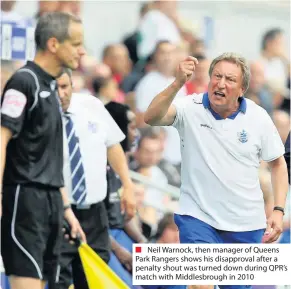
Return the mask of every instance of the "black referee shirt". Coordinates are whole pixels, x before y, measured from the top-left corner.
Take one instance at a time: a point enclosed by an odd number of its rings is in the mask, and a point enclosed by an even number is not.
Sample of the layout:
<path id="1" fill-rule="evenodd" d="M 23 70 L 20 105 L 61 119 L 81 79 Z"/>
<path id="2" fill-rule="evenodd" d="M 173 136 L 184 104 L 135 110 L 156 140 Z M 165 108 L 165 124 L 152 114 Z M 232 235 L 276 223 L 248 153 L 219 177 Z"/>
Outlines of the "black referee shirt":
<path id="1" fill-rule="evenodd" d="M 64 186 L 63 175 L 63 133 L 62 126 L 61 109 L 56 89 L 56 80 L 33 62 L 28 61 L 26 65 L 16 72 L 8 81 L 4 89 L 1 100 L 1 125 L 8 128 L 12 131 L 13 136 L 7 146 L 6 163 L 3 179 L 3 184 L 40 184 L 58 188 Z"/>

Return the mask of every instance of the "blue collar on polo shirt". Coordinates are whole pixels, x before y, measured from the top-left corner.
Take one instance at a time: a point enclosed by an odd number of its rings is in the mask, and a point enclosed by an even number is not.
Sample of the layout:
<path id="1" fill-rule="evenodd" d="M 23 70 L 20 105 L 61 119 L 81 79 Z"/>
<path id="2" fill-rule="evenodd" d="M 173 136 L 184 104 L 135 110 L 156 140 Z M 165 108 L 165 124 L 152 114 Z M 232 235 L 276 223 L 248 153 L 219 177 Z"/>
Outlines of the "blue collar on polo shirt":
<path id="1" fill-rule="evenodd" d="M 209 93 L 204 93 L 202 102 L 205 108 L 209 109 L 213 116 L 216 120 L 223 120 L 223 118 L 211 108 L 209 99 L 208 94 Z M 233 119 L 235 119 L 239 112 L 241 112 L 245 114 L 246 112 L 247 105 L 246 101 L 244 97 L 241 97 L 240 100 L 240 105 L 237 111 L 232 114 L 226 118 Z"/>

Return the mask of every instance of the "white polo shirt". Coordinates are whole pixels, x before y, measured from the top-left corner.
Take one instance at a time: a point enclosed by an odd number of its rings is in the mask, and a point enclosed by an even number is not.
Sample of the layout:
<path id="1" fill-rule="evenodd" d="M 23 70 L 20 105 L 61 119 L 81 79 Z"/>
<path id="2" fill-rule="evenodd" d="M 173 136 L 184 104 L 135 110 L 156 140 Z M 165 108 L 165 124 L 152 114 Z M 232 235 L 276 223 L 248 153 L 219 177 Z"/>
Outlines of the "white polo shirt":
<path id="1" fill-rule="evenodd" d="M 223 119 L 211 109 L 207 93 L 190 96 L 173 102 L 177 110 L 177 115 L 172 125 L 177 128 L 181 139 L 182 169 L 182 180 L 180 201 L 178 213 L 193 216 L 220 230 L 235 231 L 247 231 L 266 228 L 263 194 L 260 187 L 258 171 L 260 160 L 269 161 L 275 160 L 284 154 L 284 147 L 277 130 L 267 112 L 252 101 L 243 98 L 239 110 L 227 119 Z"/>
<path id="2" fill-rule="evenodd" d="M 103 201 L 106 196 L 107 192 L 106 167 L 107 167 L 107 148 L 113 145 L 120 143 L 125 137 L 120 129 L 106 109 L 101 101 L 92 95 L 86 94 L 73 94 L 68 111 L 74 124 L 76 136 L 79 138 L 83 167 L 84 167 L 87 193 L 86 199 L 83 205 L 94 204 L 98 202 Z M 71 174 L 68 145 L 66 137 L 64 137 L 64 173 L 65 185 L 68 190 L 71 202 L 73 205 L 75 202 L 71 196 L 72 189 Z M 64 136 L 66 136 L 65 127 L 64 124 Z"/>

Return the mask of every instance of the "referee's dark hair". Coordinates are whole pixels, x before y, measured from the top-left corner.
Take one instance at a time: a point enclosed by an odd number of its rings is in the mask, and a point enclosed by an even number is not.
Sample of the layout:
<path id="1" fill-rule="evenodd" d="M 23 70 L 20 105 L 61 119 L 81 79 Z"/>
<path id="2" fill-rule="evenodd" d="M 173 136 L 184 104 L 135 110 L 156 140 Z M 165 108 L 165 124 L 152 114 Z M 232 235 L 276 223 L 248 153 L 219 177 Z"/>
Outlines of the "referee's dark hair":
<path id="1" fill-rule="evenodd" d="M 262 39 L 261 49 L 264 50 L 266 49 L 267 45 L 268 42 L 273 40 L 279 35 L 283 33 L 283 30 L 279 28 L 273 28 L 275 29 L 268 30 L 264 35 Z"/>
<path id="2" fill-rule="evenodd" d="M 47 13 L 41 16 L 38 21 L 35 31 L 35 37 L 36 49 L 44 51 L 47 47 L 47 41 L 51 38 L 55 38 L 61 43 L 65 41 L 65 40 L 69 38 L 69 26 L 71 22 L 79 23 L 83 23 L 79 18 L 73 15 L 67 13 L 59 12 L 50 12 L 52 13 Z"/>

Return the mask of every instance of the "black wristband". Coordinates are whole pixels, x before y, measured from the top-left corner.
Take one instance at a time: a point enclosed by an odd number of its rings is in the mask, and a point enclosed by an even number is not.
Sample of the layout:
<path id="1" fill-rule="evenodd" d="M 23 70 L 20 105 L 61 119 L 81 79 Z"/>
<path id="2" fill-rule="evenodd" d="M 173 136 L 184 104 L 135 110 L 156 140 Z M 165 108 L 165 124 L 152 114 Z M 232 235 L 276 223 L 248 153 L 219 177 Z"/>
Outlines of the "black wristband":
<path id="1" fill-rule="evenodd" d="M 67 206 L 66 204 L 63 208 L 65 212 L 66 210 L 71 208 L 71 205 L 69 203 Z"/>
<path id="2" fill-rule="evenodd" d="M 275 210 L 280 211 L 284 214 L 283 215 L 285 214 L 284 208 L 277 206 L 275 206 L 273 210 L 275 211 Z"/>

